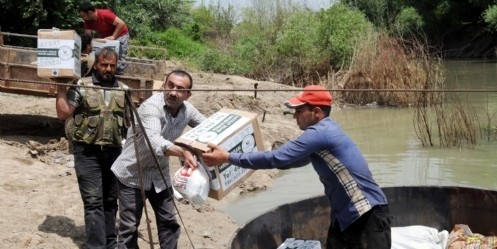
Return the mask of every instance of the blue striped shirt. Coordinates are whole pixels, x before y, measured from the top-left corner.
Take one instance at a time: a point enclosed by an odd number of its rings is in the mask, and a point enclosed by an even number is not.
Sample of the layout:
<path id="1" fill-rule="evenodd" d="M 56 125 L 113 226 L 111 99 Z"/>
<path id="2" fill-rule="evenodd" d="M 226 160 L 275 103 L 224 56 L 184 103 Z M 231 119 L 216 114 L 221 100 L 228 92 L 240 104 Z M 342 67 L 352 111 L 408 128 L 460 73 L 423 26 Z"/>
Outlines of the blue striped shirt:
<path id="1" fill-rule="evenodd" d="M 370 210 L 377 205 L 387 204 L 387 200 L 379 185 L 375 182 L 364 157 L 356 145 L 341 129 L 338 124 L 333 121 L 328 117 L 309 127 L 297 138 L 286 143 L 274 151 L 243 153 L 230 153 L 229 158 L 230 163 L 246 168 L 257 169 L 301 167 L 306 164 L 302 163 L 310 161 L 324 187 L 325 194 L 330 202 L 333 220 L 337 220 L 342 230 L 346 228 L 363 214 Z"/>

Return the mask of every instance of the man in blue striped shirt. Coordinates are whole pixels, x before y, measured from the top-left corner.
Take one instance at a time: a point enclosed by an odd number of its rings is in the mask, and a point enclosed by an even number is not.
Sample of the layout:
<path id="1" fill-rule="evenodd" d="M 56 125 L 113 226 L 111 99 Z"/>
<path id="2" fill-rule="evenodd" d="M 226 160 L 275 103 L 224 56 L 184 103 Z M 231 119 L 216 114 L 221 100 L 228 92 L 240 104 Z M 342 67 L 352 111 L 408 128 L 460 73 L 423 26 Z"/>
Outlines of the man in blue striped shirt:
<path id="1" fill-rule="evenodd" d="M 326 244 L 326 248 L 389 249 L 391 245 L 391 219 L 386 198 L 381 189 L 375 181 L 362 154 L 356 145 L 329 116 L 331 109 L 332 97 L 324 87 L 317 85 L 309 85 L 297 96 L 287 101 L 284 105 L 295 110 L 293 115 L 300 129 L 304 131 L 299 137 L 284 144 L 276 150 L 261 152 L 239 153 L 229 153 L 220 147 L 213 144 L 208 144 L 212 151 L 202 155 L 204 162 L 208 165 L 218 165 L 222 163 L 230 163 L 245 168 L 257 169 L 286 168 L 300 167 L 311 163 L 324 187 L 324 191 L 331 205 L 331 221 Z"/>
<path id="2" fill-rule="evenodd" d="M 199 165 L 190 151 L 173 143 L 182 133 L 187 126 L 194 127 L 206 119 L 187 99 L 191 96 L 191 90 L 193 83 L 192 78 L 186 71 L 176 70 L 166 76 L 163 87 L 164 91 L 149 98 L 139 107 L 138 113 L 154 151 L 150 151 L 145 139 L 145 134 L 138 127 L 136 132 L 131 127 L 128 131 L 128 135 L 122 153 L 113 164 L 111 169 L 119 180 L 119 215 L 120 219 L 118 239 L 118 248 L 137 248 L 138 231 L 143 209 L 145 204 L 142 198 L 141 188 L 144 189 L 145 197 L 150 203 L 155 213 L 157 225 L 160 248 L 165 249 L 175 249 L 180 235 L 180 225 L 176 222 L 171 183 L 169 175 L 169 156 L 175 156 L 183 158 L 185 166 L 195 168 Z M 136 133 L 138 151 L 138 159 L 135 151 L 134 133 Z M 159 165 L 155 163 L 154 156 L 158 159 Z"/>

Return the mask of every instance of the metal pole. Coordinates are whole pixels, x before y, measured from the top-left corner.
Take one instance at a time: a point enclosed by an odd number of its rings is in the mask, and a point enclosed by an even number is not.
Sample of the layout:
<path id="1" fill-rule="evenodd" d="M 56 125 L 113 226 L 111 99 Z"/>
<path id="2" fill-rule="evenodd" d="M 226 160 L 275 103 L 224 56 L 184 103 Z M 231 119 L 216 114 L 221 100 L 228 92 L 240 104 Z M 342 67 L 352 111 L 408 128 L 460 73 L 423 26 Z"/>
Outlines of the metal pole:
<path id="1" fill-rule="evenodd" d="M 258 83 L 255 83 L 254 86 L 255 91 L 254 92 L 254 99 L 257 99 L 257 91 Z"/>
<path id="2" fill-rule="evenodd" d="M 0 46 L 3 46 L 4 44 L 3 37 L 3 33 L 1 31 L 1 25 L 0 27 Z"/>

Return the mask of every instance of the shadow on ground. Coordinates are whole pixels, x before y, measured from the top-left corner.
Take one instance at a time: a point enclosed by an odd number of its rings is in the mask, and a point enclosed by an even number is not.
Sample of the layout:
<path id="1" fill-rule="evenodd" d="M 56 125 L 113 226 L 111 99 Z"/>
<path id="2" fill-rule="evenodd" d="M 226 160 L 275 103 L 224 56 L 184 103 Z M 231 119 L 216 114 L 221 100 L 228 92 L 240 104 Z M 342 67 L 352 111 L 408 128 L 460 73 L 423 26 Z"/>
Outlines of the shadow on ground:
<path id="1" fill-rule="evenodd" d="M 61 137 L 65 137 L 64 130 L 64 121 L 61 121 L 56 118 L 39 115 L 11 114 L 0 114 L 0 136 L 4 139 L 24 143 L 29 139 L 42 143 L 46 143 L 49 139 L 60 139 Z"/>
<path id="2" fill-rule="evenodd" d="M 67 237 L 72 239 L 72 240 L 78 248 L 83 249 L 84 247 L 84 241 L 85 235 L 84 226 L 76 226 L 74 220 L 71 219 L 64 216 L 55 216 L 47 215 L 43 223 L 38 226 L 38 230 L 45 233 L 54 233 L 62 237 Z"/>

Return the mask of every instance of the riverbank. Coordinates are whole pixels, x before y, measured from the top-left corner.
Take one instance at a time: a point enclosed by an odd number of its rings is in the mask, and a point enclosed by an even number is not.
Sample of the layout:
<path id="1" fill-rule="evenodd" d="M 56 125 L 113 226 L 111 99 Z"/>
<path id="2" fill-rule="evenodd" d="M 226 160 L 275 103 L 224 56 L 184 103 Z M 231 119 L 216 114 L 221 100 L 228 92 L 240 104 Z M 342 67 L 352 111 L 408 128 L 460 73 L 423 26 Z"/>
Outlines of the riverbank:
<path id="1" fill-rule="evenodd" d="M 56 249 L 83 248 L 84 234 L 83 207 L 78 188 L 71 155 L 67 153 L 67 142 L 64 137 L 63 122 L 56 119 L 54 98 L 44 98 L 22 95 L 0 93 L 0 149 L 2 153 L 0 160 L 0 168 L 3 176 L 0 180 L 0 197 L 4 200 L 0 205 L 0 243 L 6 248 L 51 248 Z M 269 82 L 261 82 L 237 76 L 193 73 L 195 91 L 190 100 L 203 113 L 208 116 L 224 107 L 244 110 L 258 113 L 266 148 L 270 149 L 297 135 L 299 131 L 291 117 L 284 117 L 282 103 L 295 93 L 292 87 Z M 221 200 L 208 199 L 207 203 L 198 210 L 185 201 L 177 203 L 178 211 L 183 222 L 179 248 L 191 248 L 190 243 L 197 248 L 225 248 L 238 226 L 234 219 L 218 208 L 248 192 L 263 191 L 271 186 L 273 177 L 278 173 L 274 170 L 269 171 L 257 171 L 241 185 Z M 149 237 L 144 215 L 139 231 L 140 235 L 139 245 L 143 248 L 149 247 Z M 149 211 L 154 246 L 158 248 L 154 217 L 151 207 Z M 253 89 L 254 83 L 258 83 L 258 89 L 274 89 L 275 91 L 260 91 L 254 99 L 254 92 L 245 90 Z M 173 158 L 171 172 L 175 171 L 180 163 Z M 216 89 L 227 89 L 231 91 L 211 91 Z"/>

